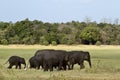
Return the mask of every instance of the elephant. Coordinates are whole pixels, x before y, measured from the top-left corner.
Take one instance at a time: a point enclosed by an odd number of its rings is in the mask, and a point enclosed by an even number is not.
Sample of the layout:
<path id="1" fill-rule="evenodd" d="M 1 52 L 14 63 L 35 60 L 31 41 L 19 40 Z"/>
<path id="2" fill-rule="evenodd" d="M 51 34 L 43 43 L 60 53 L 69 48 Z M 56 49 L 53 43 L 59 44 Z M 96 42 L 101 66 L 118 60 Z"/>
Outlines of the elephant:
<path id="1" fill-rule="evenodd" d="M 57 68 L 58 66 L 58 70 L 61 70 L 63 68 L 65 71 L 66 69 L 66 65 L 68 64 L 66 64 L 68 59 L 67 56 L 66 52 L 67 53 L 68 52 L 61 50 L 55 50 L 51 49 L 47 49 L 45 50 L 38 50 L 35 54 L 36 57 L 38 61 L 42 63 L 43 65 L 44 72 L 45 71 L 49 71 L 47 70 L 53 71 L 53 67 Z"/>
<path id="2" fill-rule="evenodd" d="M 26 68 L 26 63 L 24 58 L 17 56 L 11 56 L 6 63 L 9 62 L 8 70 L 9 69 L 13 68 L 11 67 L 15 65 L 17 70 L 18 66 L 20 70 L 21 68 L 21 64 L 24 64 L 24 68 Z"/>
<path id="3" fill-rule="evenodd" d="M 38 56 L 34 56 L 29 59 L 30 67 L 31 68 L 40 69 L 40 65 L 43 69 L 43 63 L 41 62 L 44 62 L 40 59 L 42 59 L 40 55 Z"/>
<path id="4" fill-rule="evenodd" d="M 90 53 L 89 52 L 81 51 L 70 51 L 69 54 L 69 59 L 68 66 L 69 70 L 72 69 L 73 69 L 74 65 L 75 63 L 76 65 L 76 63 L 80 65 L 80 69 L 81 69 L 85 68 L 84 64 L 84 60 L 85 60 L 89 63 L 90 69 L 92 67 L 91 64 L 91 60 Z"/>
<path id="5" fill-rule="evenodd" d="M 34 55 L 34 56 L 38 56 L 42 54 L 40 53 L 43 53 L 47 51 L 56 51 L 53 49 L 44 49 L 42 50 L 37 50 Z"/>
<path id="6" fill-rule="evenodd" d="M 30 60 L 29 58 L 30 68 L 37 68 L 38 62 L 37 64 L 37 59 L 36 61 L 35 56 L 31 57 Z"/>

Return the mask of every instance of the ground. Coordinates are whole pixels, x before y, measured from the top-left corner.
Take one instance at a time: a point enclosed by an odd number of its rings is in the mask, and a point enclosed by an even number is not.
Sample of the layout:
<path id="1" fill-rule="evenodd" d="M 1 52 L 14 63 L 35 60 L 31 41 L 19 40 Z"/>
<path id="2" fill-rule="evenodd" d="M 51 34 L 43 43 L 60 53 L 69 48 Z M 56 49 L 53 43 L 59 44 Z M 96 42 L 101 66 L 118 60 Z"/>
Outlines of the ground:
<path id="1" fill-rule="evenodd" d="M 51 46 L 32 45 L 4 45 L 6 46 L 0 45 L 0 80 L 35 80 L 120 80 L 120 46 L 103 45 L 99 46 L 87 45 L 75 45 L 69 46 L 63 45 L 53 46 L 49 45 Z M 87 62 L 85 62 L 85 66 L 86 68 L 82 70 L 80 70 L 78 65 L 75 65 L 75 66 L 74 70 L 64 71 L 58 71 L 54 70 L 53 72 L 44 72 L 43 70 L 27 69 L 28 70 L 20 69 L 22 70 L 17 69 L 17 70 L 13 68 L 14 69 L 10 69 L 12 70 L 7 69 L 8 64 L 4 65 L 4 64 L 10 56 L 15 55 L 20 56 L 25 58 L 27 63 L 28 63 L 29 58 L 34 55 L 35 52 L 40 49 L 55 49 L 71 51 L 74 50 L 78 50 L 89 51 L 91 56 L 92 64 L 92 68 L 89 68 L 89 66 Z"/>

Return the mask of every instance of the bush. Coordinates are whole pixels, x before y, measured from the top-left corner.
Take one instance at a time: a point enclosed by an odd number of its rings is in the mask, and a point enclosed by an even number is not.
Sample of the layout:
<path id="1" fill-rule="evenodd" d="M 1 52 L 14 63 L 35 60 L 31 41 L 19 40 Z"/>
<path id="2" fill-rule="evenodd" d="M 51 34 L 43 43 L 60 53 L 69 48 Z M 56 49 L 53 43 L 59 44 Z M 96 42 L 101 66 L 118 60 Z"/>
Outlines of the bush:
<path id="1" fill-rule="evenodd" d="M 2 39 L 1 42 L 1 44 L 6 45 L 8 44 L 8 41 L 6 39 Z"/>
<path id="2" fill-rule="evenodd" d="M 45 46 L 49 45 L 49 42 L 48 41 L 43 41 L 42 45 L 47 45 Z"/>
<path id="3" fill-rule="evenodd" d="M 52 41 L 51 45 L 52 44 L 54 46 L 58 45 L 57 44 L 57 42 L 56 41 Z"/>
<path id="4" fill-rule="evenodd" d="M 119 41 L 115 40 L 117 41 L 113 41 L 109 44 L 112 45 L 119 45 Z"/>
<path id="5" fill-rule="evenodd" d="M 101 43 L 102 42 L 98 41 L 96 43 L 97 46 L 101 45 Z"/>
<path id="6" fill-rule="evenodd" d="M 72 40 L 68 40 L 67 43 L 67 45 L 72 45 L 74 42 Z"/>

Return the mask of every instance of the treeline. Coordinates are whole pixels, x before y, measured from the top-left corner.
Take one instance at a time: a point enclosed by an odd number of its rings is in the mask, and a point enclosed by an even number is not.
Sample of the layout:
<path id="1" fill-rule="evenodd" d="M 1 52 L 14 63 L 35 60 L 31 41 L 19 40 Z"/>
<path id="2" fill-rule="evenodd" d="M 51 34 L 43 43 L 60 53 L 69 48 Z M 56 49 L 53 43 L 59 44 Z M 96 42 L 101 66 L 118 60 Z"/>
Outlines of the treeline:
<path id="1" fill-rule="evenodd" d="M 37 20 L 31 21 L 28 19 L 24 19 L 26 20 L 19 21 L 15 23 L 9 22 L 0 22 L 0 44 L 5 44 L 3 45 L 10 44 L 37 44 L 46 45 L 53 44 L 51 45 L 64 44 L 70 45 L 73 44 L 93 44 L 99 45 L 103 44 L 108 45 L 119 45 L 120 43 L 120 25 L 116 24 L 105 23 L 87 22 L 82 22 L 74 21 L 63 23 L 50 23 L 46 22 L 46 23 Z"/>

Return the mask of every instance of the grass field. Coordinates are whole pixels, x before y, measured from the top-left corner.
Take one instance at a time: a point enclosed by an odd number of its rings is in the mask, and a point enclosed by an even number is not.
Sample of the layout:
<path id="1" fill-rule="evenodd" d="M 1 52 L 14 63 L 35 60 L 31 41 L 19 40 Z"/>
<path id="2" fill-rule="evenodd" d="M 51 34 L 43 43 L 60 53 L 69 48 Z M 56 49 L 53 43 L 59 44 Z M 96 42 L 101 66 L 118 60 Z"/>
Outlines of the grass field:
<path id="1" fill-rule="evenodd" d="M 0 45 L 0 80 L 120 80 L 120 46 L 106 46 L 108 45 L 102 46 L 82 45 L 64 46 L 66 45 L 53 46 L 49 46 L 31 45 L 10 45 L 4 46 Z M 7 69 L 8 64 L 4 65 L 3 65 L 7 60 L 10 56 L 15 55 L 17 55 L 25 58 L 27 63 L 30 57 L 34 55 L 34 53 L 39 49 L 55 49 L 71 51 L 72 50 L 80 50 L 89 51 L 91 55 L 92 63 L 92 68 L 90 69 L 88 64 L 89 63 L 85 62 L 85 66 L 86 68 L 82 70 L 80 70 L 78 65 L 75 65 L 75 66 L 74 70 L 64 71 L 58 71 L 54 70 L 53 72 L 43 72 L 42 70 L 28 69 L 27 70 L 21 69 L 22 70 L 12 68 L 11 70 Z"/>

